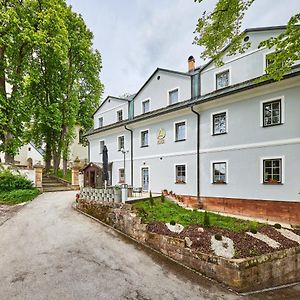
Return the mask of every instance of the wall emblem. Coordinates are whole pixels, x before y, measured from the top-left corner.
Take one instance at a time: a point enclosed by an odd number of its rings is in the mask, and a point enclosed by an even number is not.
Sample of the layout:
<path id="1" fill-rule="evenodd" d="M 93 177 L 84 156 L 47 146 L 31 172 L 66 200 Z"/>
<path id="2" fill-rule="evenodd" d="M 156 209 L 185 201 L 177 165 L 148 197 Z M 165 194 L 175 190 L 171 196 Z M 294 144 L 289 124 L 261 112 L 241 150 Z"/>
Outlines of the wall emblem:
<path id="1" fill-rule="evenodd" d="M 165 133 L 164 129 L 160 128 L 157 133 L 157 143 L 159 144 L 163 144 L 165 143 L 166 131 Z"/>

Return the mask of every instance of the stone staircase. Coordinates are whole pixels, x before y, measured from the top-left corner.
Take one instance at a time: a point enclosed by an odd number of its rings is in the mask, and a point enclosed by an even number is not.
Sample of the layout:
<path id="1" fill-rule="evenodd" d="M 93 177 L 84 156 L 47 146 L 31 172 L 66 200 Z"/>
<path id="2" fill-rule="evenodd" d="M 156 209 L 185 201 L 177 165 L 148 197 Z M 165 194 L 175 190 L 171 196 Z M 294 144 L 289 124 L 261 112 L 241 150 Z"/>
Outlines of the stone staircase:
<path id="1" fill-rule="evenodd" d="M 43 192 L 48 192 L 67 191 L 71 191 L 72 189 L 72 188 L 68 186 L 58 179 L 52 176 L 46 176 L 48 175 L 44 176 L 43 177 L 42 182 Z"/>

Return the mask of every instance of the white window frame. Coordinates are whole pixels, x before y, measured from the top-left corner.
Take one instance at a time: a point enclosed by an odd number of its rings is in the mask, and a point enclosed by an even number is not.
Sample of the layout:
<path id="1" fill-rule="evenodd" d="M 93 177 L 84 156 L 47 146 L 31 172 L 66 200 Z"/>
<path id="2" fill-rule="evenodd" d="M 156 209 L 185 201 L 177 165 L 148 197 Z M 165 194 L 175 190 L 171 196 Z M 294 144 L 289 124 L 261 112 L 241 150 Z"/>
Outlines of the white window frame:
<path id="1" fill-rule="evenodd" d="M 188 181 L 187 176 L 187 164 L 186 162 L 184 163 L 178 163 L 174 164 L 174 183 L 177 184 L 187 184 Z M 185 166 L 185 183 L 176 183 L 176 167 L 179 166 L 180 166 L 183 165 Z"/>
<path id="2" fill-rule="evenodd" d="M 264 160 L 281 159 L 281 181 L 278 185 L 286 183 L 285 182 L 285 156 L 283 155 L 277 155 L 279 156 L 274 156 L 260 157 L 260 183 L 268 185 L 268 184 L 264 182 Z"/>
<path id="3" fill-rule="evenodd" d="M 186 120 L 175 121 L 173 124 L 173 136 L 174 142 L 179 142 L 188 140 L 187 139 L 187 120 L 185 119 Z M 185 135 L 184 139 L 180 140 L 176 140 L 176 124 L 182 123 L 184 122 L 185 124 Z"/>
<path id="4" fill-rule="evenodd" d="M 275 51 L 273 50 L 269 50 L 271 51 L 268 51 L 263 54 L 263 60 L 264 58 L 263 63 L 263 72 L 261 73 L 266 74 L 266 70 L 267 64 L 266 62 L 267 58 L 268 55 L 274 53 Z"/>
<path id="5" fill-rule="evenodd" d="M 178 87 L 174 87 L 176 88 L 173 88 L 167 91 L 167 102 L 168 100 L 167 105 L 167 106 L 172 105 L 173 105 L 180 102 L 180 88 Z M 178 92 L 178 102 L 171 104 L 170 101 L 170 96 L 169 98 L 170 92 L 176 91 L 177 90 Z"/>
<path id="6" fill-rule="evenodd" d="M 125 171 L 124 167 L 122 167 L 118 169 L 118 183 L 125 183 Z M 124 172 L 124 181 L 121 181 L 120 178 L 120 170 L 123 170 Z"/>
<path id="7" fill-rule="evenodd" d="M 280 125 L 285 123 L 285 97 L 286 96 L 282 95 L 277 97 L 261 100 L 263 101 L 260 101 L 260 127 L 266 128 L 269 127 L 273 127 L 271 126 L 264 126 L 264 113 L 263 109 L 264 103 L 270 102 L 278 100 L 281 100 L 281 123 L 275 125 Z"/>
<path id="8" fill-rule="evenodd" d="M 227 66 L 223 68 L 220 70 L 219 68 L 219 70 L 214 72 L 214 89 L 212 90 L 220 90 L 228 87 L 231 86 L 232 82 L 231 75 L 231 66 Z M 222 73 L 224 72 L 227 71 L 229 72 L 228 77 L 229 77 L 228 80 L 228 86 L 225 86 L 227 87 L 217 89 L 217 75 Z"/>
<path id="9" fill-rule="evenodd" d="M 211 113 L 211 134 L 212 136 L 216 136 L 224 134 L 227 134 L 229 131 L 229 124 L 228 120 L 229 118 L 228 109 L 223 110 L 214 112 Z M 220 114 L 221 114 L 224 113 L 226 114 L 226 132 L 221 134 L 214 134 L 214 116 Z"/>
<path id="10" fill-rule="evenodd" d="M 102 128 L 104 125 L 104 117 L 102 116 L 103 117 L 98 117 L 98 128 Z M 102 119 L 102 126 L 100 126 L 100 119 Z"/>
<path id="11" fill-rule="evenodd" d="M 119 135 L 121 136 L 117 136 L 117 147 L 118 151 L 121 151 L 121 149 L 119 149 L 119 138 L 123 137 L 124 141 L 124 149 L 125 147 L 125 136 L 123 135 Z"/>
<path id="12" fill-rule="evenodd" d="M 142 148 L 149 147 L 150 143 L 150 130 L 148 129 L 142 129 L 144 130 L 140 130 L 140 138 L 139 136 L 140 140 L 140 147 Z M 142 132 L 146 132 L 147 131 L 148 133 L 148 145 L 142 145 Z"/>
<path id="13" fill-rule="evenodd" d="M 211 184 L 218 185 L 225 185 L 223 184 L 214 183 L 214 164 L 221 163 L 225 163 L 226 165 L 226 175 L 225 180 L 226 180 L 225 184 L 228 184 L 229 182 L 229 165 L 228 160 L 215 160 L 210 162 L 211 166 Z"/>
<path id="14" fill-rule="evenodd" d="M 102 155 L 103 153 L 103 148 L 101 152 L 100 145 L 102 141 L 104 145 L 103 146 L 104 148 L 105 144 L 105 140 L 99 140 L 99 154 Z"/>
<path id="15" fill-rule="evenodd" d="M 117 122 L 121 122 L 124 121 L 124 110 L 122 109 L 116 111 L 117 118 Z M 119 114 L 118 116 L 119 112 L 122 112 L 122 120 L 119 120 Z"/>
<path id="16" fill-rule="evenodd" d="M 148 98 L 142 101 L 141 102 L 141 114 L 147 113 L 148 112 L 144 112 L 143 109 L 143 104 L 148 101 L 149 101 L 149 113 L 151 110 L 151 98 Z"/>
<path id="17" fill-rule="evenodd" d="M 139 187 L 143 187 L 143 183 L 142 180 L 143 182 L 142 173 L 142 169 L 144 168 L 148 168 L 148 175 L 149 179 L 148 190 L 149 193 L 151 190 L 151 169 L 149 165 L 142 165 L 140 168 L 140 180 L 141 186 Z"/>

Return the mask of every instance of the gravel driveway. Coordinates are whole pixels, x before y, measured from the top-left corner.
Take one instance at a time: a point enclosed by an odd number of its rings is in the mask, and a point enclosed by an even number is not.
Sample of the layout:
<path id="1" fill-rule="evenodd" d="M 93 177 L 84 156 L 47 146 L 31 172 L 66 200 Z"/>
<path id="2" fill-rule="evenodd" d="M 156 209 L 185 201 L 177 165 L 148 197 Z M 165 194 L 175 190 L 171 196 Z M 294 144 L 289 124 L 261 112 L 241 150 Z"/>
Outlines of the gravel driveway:
<path id="1" fill-rule="evenodd" d="M 10 219 L 0 227 L 0 299 L 91 299 L 142 299 L 186 299 L 278 299 L 292 299 L 293 295 L 299 295 L 297 287 L 286 291 L 290 294 L 275 293 L 245 297 L 239 297 L 213 282 L 199 276 L 173 263 L 159 255 L 121 236 L 112 230 L 78 213 L 71 208 L 76 192 L 58 192 L 44 194 L 25 206 Z"/>

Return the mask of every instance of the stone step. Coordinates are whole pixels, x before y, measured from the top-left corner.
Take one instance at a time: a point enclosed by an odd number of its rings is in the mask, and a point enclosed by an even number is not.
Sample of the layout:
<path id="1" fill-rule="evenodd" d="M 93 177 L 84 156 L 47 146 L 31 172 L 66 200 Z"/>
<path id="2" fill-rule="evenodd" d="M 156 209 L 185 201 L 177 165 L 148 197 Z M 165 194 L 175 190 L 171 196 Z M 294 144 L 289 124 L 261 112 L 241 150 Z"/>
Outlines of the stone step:
<path id="1" fill-rule="evenodd" d="M 43 187 L 43 192 L 51 192 L 66 191 L 71 191 L 72 189 L 68 187 L 64 186 L 57 186 L 55 187 Z"/>
<path id="2" fill-rule="evenodd" d="M 43 180 L 42 185 L 45 186 L 50 186 L 48 187 L 55 186 L 65 186 L 63 183 L 59 182 L 44 182 Z"/>

